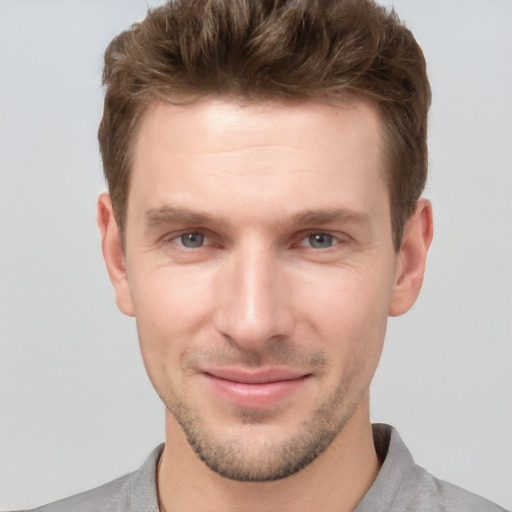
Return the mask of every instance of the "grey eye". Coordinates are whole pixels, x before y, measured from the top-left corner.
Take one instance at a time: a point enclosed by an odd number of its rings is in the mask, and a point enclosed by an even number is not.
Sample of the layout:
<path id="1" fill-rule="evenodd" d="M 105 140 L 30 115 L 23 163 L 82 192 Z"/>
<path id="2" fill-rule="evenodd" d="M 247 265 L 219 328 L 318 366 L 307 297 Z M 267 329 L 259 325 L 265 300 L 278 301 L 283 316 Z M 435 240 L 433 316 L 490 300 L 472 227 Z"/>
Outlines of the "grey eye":
<path id="1" fill-rule="evenodd" d="M 325 249 L 331 247 L 335 241 L 333 236 L 325 233 L 314 233 L 316 234 L 309 235 L 308 238 L 309 245 L 313 248 L 318 249 Z"/>
<path id="2" fill-rule="evenodd" d="M 204 243 L 205 236 L 203 234 L 195 232 L 185 233 L 180 236 L 180 239 L 183 246 L 187 248 L 197 248 L 201 247 Z"/>

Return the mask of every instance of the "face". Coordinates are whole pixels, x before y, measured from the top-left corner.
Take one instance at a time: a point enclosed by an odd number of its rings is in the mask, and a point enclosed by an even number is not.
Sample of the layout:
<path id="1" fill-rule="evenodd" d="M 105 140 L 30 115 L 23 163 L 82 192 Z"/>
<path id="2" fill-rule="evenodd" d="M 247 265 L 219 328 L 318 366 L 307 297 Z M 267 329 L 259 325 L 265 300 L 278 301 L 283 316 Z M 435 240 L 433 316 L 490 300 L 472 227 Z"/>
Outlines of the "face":
<path id="1" fill-rule="evenodd" d="M 136 142 L 128 203 L 125 257 L 126 273 L 116 286 L 118 303 L 125 314 L 135 315 L 144 361 L 153 385 L 198 456 L 216 472 L 231 479 L 261 481 L 282 478 L 298 471 L 326 449 L 346 425 L 365 397 L 380 356 L 388 315 L 392 306 L 400 265 L 392 241 L 388 192 L 384 179 L 380 120 L 374 108 L 361 100 L 335 107 L 318 102 L 241 104 L 212 98 L 187 106 L 155 105 L 145 116 Z"/>

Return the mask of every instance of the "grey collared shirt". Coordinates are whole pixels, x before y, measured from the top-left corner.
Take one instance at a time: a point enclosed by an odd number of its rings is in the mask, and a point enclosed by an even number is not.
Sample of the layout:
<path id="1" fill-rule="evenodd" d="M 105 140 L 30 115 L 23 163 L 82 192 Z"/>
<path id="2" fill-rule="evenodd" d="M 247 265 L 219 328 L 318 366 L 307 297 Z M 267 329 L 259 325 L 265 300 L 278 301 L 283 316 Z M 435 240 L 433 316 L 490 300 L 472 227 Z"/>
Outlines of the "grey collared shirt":
<path id="1" fill-rule="evenodd" d="M 384 461 L 377 477 L 355 510 L 357 512 L 506 512 L 506 510 L 474 494 L 446 482 L 436 479 L 421 467 L 415 464 L 413 458 L 398 434 L 391 426 L 376 423 L 373 427 L 375 446 L 380 459 Z M 164 445 L 160 445 L 149 456 L 138 470 L 95 489 L 34 509 L 33 512 L 159 512 L 156 481 L 156 468 Z"/>

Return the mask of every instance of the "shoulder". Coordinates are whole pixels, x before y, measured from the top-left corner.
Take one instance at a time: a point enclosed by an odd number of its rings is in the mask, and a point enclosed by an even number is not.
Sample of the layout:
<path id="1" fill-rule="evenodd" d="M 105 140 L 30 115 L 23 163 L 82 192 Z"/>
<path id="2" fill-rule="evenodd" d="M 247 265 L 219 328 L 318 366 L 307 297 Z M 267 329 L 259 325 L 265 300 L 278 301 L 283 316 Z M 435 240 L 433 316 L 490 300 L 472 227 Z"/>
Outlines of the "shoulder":
<path id="1" fill-rule="evenodd" d="M 503 508 L 481 497 L 454 485 L 436 478 L 414 462 L 412 456 L 395 429 L 387 425 L 375 424 L 373 428 L 374 441 L 377 453 L 382 463 L 381 469 L 376 479 L 357 508 L 355 512 L 364 512 L 376 510 L 383 510 L 397 512 L 407 512 L 413 510 L 417 512 L 507 512 Z"/>
<path id="2" fill-rule="evenodd" d="M 120 502 L 125 496 L 130 494 L 131 481 L 133 474 L 127 474 L 115 480 L 96 488 L 55 502 L 38 507 L 29 512 L 83 512 L 95 510 L 100 510 L 105 512 L 118 511 Z"/>
<path id="3" fill-rule="evenodd" d="M 85 492 L 33 509 L 29 512 L 91 512 L 95 511 L 108 512 L 159 512 L 156 482 L 156 470 L 159 458 L 163 449 L 163 444 L 152 451 L 143 464 L 137 471 L 127 474 L 101 486 Z"/>
<path id="4" fill-rule="evenodd" d="M 404 510 L 410 510 L 409 507 L 413 507 L 417 510 L 435 510 L 441 512 L 507 512 L 504 508 L 482 497 L 448 482 L 438 479 L 429 473 L 422 467 L 416 465 L 404 473 L 402 484 L 401 486 L 404 490 L 397 501 L 403 501 Z"/>

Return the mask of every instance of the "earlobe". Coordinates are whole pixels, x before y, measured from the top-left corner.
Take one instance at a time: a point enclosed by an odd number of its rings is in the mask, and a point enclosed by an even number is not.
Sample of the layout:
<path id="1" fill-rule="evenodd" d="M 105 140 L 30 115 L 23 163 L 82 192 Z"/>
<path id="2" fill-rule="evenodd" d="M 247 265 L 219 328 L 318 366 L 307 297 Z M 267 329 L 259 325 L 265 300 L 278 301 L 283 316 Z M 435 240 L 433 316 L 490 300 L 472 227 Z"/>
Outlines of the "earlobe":
<path id="1" fill-rule="evenodd" d="M 108 273 L 115 291 L 117 305 L 121 312 L 128 316 L 134 316 L 134 310 L 127 278 L 125 254 L 122 245 L 121 238 L 111 203 L 110 196 L 106 193 L 99 195 L 97 206 L 97 221 L 101 236 L 102 250 Z"/>
<path id="2" fill-rule="evenodd" d="M 402 242 L 400 249 L 396 280 L 389 312 L 389 316 L 398 316 L 403 314 L 411 308 L 418 296 L 422 285 L 425 268 L 427 254 L 433 235 L 433 220 L 431 203 L 425 199 L 420 199 L 416 205 L 415 211 L 405 224 Z"/>

